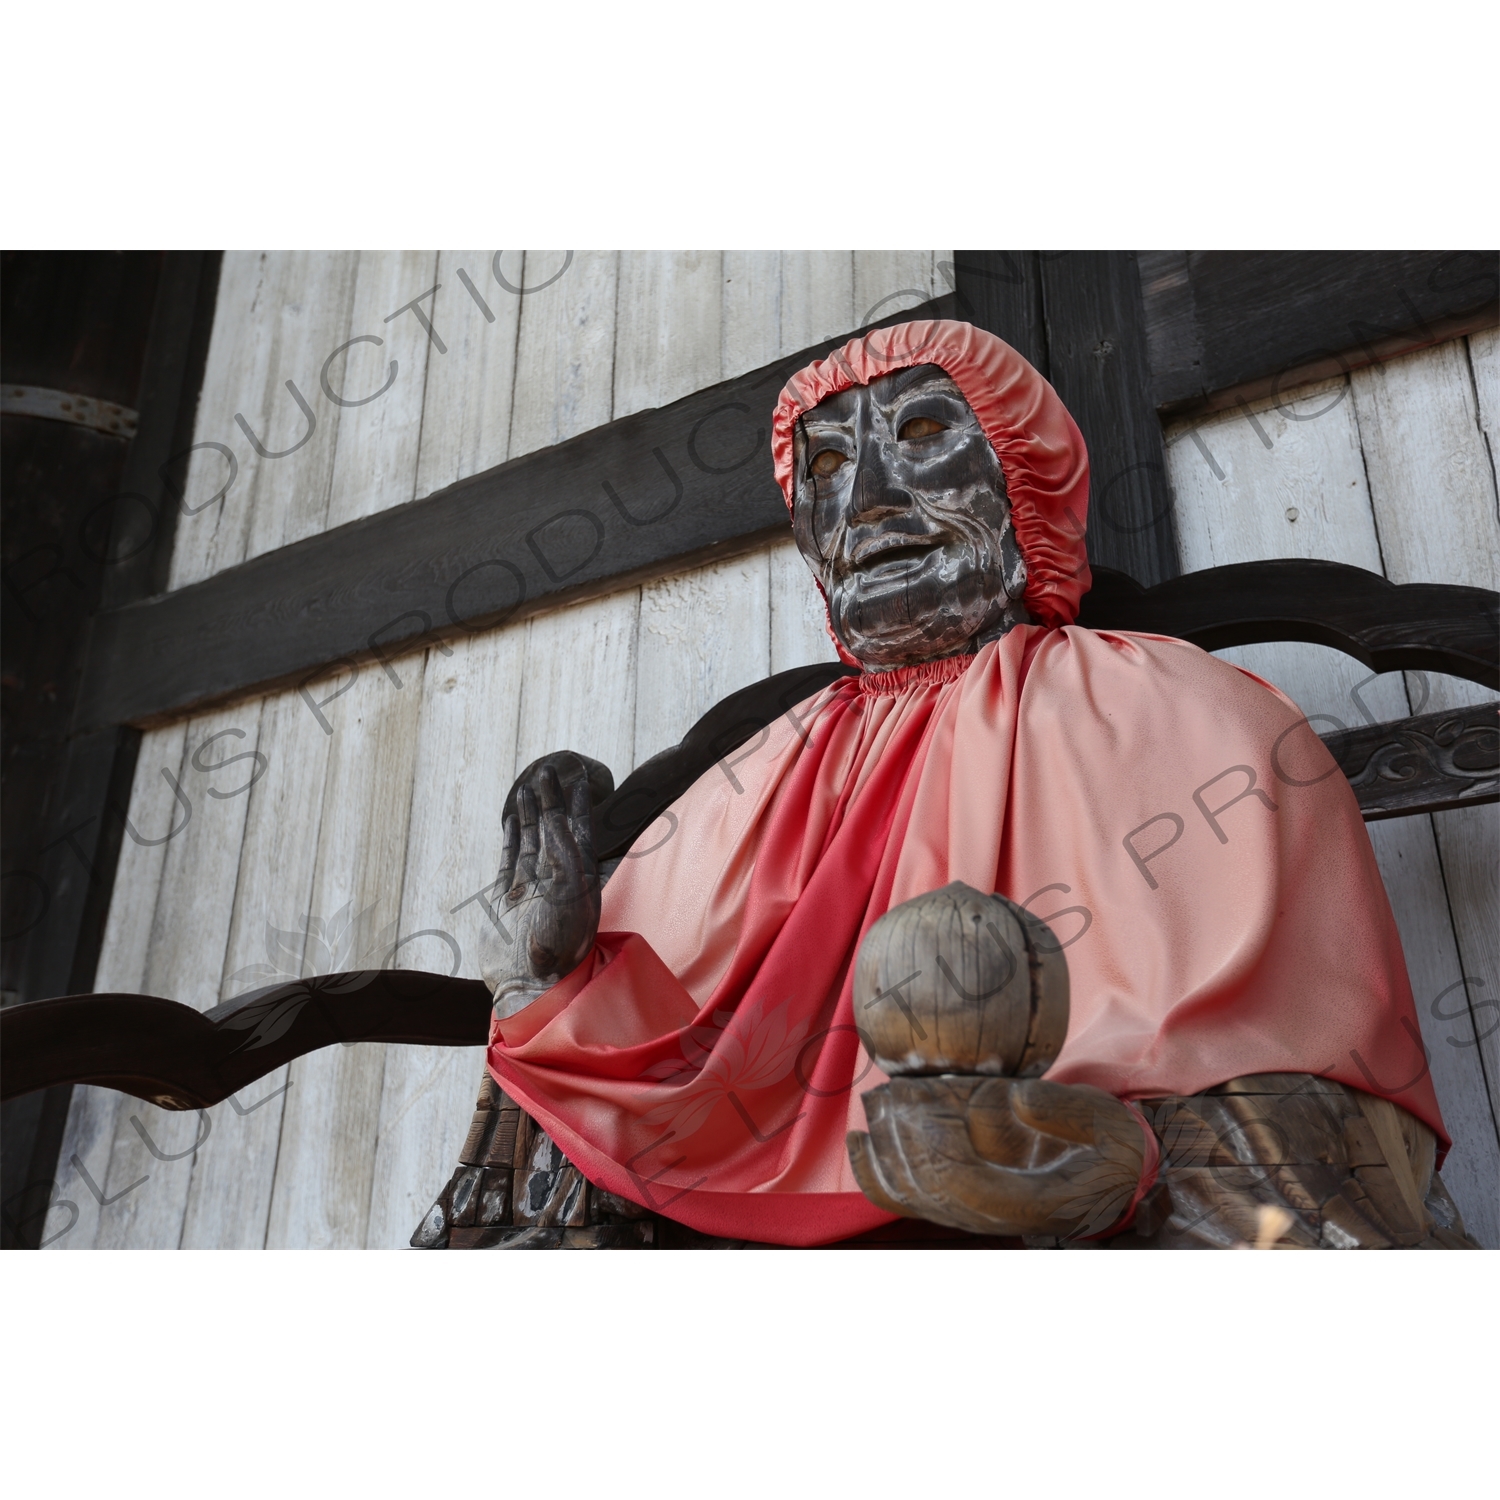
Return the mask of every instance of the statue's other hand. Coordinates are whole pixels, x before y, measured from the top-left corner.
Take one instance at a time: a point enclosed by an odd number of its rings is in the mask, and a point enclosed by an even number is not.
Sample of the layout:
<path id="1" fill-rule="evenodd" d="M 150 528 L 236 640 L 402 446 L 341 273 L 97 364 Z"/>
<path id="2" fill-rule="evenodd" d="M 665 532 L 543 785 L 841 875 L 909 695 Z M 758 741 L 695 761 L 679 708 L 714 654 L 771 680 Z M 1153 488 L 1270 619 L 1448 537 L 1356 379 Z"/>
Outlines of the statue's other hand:
<path id="1" fill-rule="evenodd" d="M 870 1133 L 850 1133 L 848 1143 L 854 1174 L 866 1196 L 889 1211 L 979 1233 L 1001 1236 L 1040 1235 L 1076 1238 L 1107 1231 L 1122 1218 L 1135 1191 L 1145 1156 L 1145 1137 L 1135 1117 L 1117 1098 L 1097 1089 L 1029 1080 L 946 1075 L 938 1077 L 899 1077 L 863 1095 Z"/>
<path id="2" fill-rule="evenodd" d="M 592 949 L 600 915 L 600 883 L 591 827 L 591 792 L 607 795 L 613 784 L 607 768 L 573 752 L 556 752 L 530 765 L 513 786 L 503 820 L 504 848 L 498 886 L 501 893 L 496 905 L 504 933 L 492 945 L 482 972 L 495 991 L 497 1014 L 512 1014 L 583 961 Z"/>

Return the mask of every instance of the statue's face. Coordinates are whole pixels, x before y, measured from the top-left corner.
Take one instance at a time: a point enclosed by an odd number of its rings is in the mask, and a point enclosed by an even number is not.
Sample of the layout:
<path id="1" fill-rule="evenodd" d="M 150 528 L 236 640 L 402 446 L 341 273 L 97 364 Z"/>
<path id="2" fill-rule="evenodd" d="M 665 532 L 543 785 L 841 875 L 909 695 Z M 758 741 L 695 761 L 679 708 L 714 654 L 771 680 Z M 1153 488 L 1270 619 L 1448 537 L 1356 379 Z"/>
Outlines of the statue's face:
<path id="1" fill-rule="evenodd" d="M 971 651 L 1027 617 L 1020 603 L 1027 572 L 1015 540 L 1000 463 L 971 408 L 949 376 L 935 365 L 907 368 L 830 397 L 807 413 L 797 430 L 794 532 L 799 548 L 824 585 L 836 634 L 847 650 L 868 668 L 883 669 Z"/>

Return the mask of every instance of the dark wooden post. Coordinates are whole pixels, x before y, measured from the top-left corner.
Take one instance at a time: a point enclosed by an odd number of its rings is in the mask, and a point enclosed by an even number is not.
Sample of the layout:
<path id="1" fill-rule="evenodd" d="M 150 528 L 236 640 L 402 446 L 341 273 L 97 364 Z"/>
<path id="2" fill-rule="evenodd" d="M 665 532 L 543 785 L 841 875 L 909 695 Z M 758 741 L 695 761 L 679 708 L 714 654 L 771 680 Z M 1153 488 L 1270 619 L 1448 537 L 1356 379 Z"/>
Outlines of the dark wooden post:
<path id="1" fill-rule="evenodd" d="M 65 457 L 48 467 L 22 466 L 6 489 L 6 522 L 36 533 L 37 555 L 56 558 L 61 584 L 30 596 L 7 648 L 19 651 L 22 713 L 8 724 L 5 775 L 7 897 L 30 893 L 33 906 L 19 914 L 7 900 L 6 1003 L 91 991 L 102 942 L 140 739 L 140 731 L 123 724 L 74 733 L 72 723 L 91 618 L 99 608 L 117 607 L 166 588 L 178 505 L 162 469 L 190 445 L 215 304 L 220 259 L 219 252 L 174 252 L 163 255 L 16 256 L 6 266 L 6 380 L 135 404 L 139 424 L 127 448 L 117 439 L 43 418 L 7 415 L 6 440 L 26 452 L 59 450 Z M 5 1104 L 0 1231 L 5 1248 L 32 1248 L 38 1243 L 71 1098 L 66 1086 Z M 40 692 L 38 715 L 24 706 Z"/>
<path id="2" fill-rule="evenodd" d="M 967 251 L 955 253 L 955 293 L 960 315 L 1009 342 L 1048 377 L 1075 418 L 1088 444 L 1092 472 L 1087 544 L 1091 563 L 1123 571 L 1148 587 L 1180 573 L 1159 417 L 1153 402 L 1144 305 L 1134 252 Z"/>

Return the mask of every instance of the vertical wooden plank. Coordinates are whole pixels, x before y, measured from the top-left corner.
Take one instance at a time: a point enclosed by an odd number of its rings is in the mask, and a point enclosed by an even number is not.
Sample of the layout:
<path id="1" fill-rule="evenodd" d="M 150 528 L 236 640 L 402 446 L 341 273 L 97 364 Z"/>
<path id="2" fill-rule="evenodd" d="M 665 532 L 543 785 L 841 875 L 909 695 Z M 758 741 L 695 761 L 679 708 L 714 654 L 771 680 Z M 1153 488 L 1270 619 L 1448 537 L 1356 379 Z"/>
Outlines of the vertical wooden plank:
<path id="1" fill-rule="evenodd" d="M 614 361 L 613 415 L 616 419 L 647 408 L 665 405 L 721 379 L 722 255 L 718 252 L 661 252 L 623 252 L 620 257 Z"/>
<path id="2" fill-rule="evenodd" d="M 169 568 L 169 587 L 176 588 L 199 580 L 241 558 L 252 502 L 246 463 L 253 457 L 232 417 L 243 406 L 245 390 L 263 388 L 271 345 L 256 315 L 267 299 L 277 296 L 283 263 L 270 252 L 226 251 L 222 260 L 209 347 L 193 432 L 193 443 L 214 441 L 232 448 L 239 470 L 224 498 L 211 504 L 210 500 L 231 477 L 226 457 L 214 450 L 202 450 L 169 463 L 169 487 L 181 494 Z"/>
<path id="3" fill-rule="evenodd" d="M 408 819 L 412 793 L 423 656 L 396 657 L 389 665 L 400 686 L 378 667 L 366 667 L 346 694 L 324 710 L 332 724 L 309 923 L 324 939 L 314 973 L 384 965 L 399 917 Z M 352 1248 L 363 1246 L 367 1232 L 385 1048 L 359 1044 L 329 1048 L 294 1061 L 284 1111 L 267 1238 L 269 1247 Z"/>
<path id="4" fill-rule="evenodd" d="M 725 695 L 769 675 L 771 627 L 768 559 L 764 552 L 655 581 L 641 590 L 635 749 L 636 764 L 680 740 L 694 722 Z"/>
<path id="5" fill-rule="evenodd" d="M 1323 557 L 1382 572 L 1380 544 L 1365 477 L 1366 459 L 1347 381 L 1321 382 L 1201 423 L 1182 422 L 1168 430 L 1167 458 L 1185 572 L 1237 561 L 1290 556 Z M 1500 1174 L 1500 1158 L 1485 1099 L 1479 1059 L 1452 1022 L 1439 1021 L 1433 1006 L 1449 1015 L 1462 968 L 1429 819 L 1402 819 L 1368 826 L 1402 939 L 1439 1100 L 1455 1146 L 1444 1175 L 1474 1233 L 1493 1236 L 1492 1184 Z M 1281 686 L 1308 714 L 1323 714 L 1350 725 L 1398 717 L 1411 712 L 1400 673 L 1373 678 L 1360 664 L 1336 651 L 1301 643 L 1280 643 L 1216 652 Z"/>
<path id="6" fill-rule="evenodd" d="M 1476 973 L 1456 936 L 1451 899 L 1453 868 L 1449 852 L 1435 841 L 1431 818 L 1417 817 L 1372 824 L 1368 827 L 1401 936 L 1431 1076 L 1453 1145 L 1442 1174 L 1474 1238 L 1489 1248 L 1500 1248 L 1500 1147 L 1483 1069 L 1483 1031 L 1495 1021 L 1495 1012 L 1480 1010 L 1477 1017 L 1465 1008 L 1465 976 Z M 1474 999 L 1495 998 L 1491 990 L 1479 989 Z M 1422 1065 L 1412 1049 L 1413 1074 Z"/>
<path id="7" fill-rule="evenodd" d="M 434 301 L 433 320 L 448 348 L 448 354 L 428 361 L 416 488 L 421 497 L 504 462 L 508 455 L 515 372 L 516 344 L 522 298 L 503 289 L 493 276 L 491 251 L 443 251 L 439 257 L 437 279 L 441 285 Z M 473 294 L 465 287 L 461 270 L 475 289 Z"/>
<path id="8" fill-rule="evenodd" d="M 188 722 L 177 778 L 192 813 L 180 798 L 174 811 L 182 820 L 180 833 L 167 844 L 141 987 L 145 993 L 167 996 L 202 1011 L 219 1003 L 223 960 L 232 918 L 249 780 L 259 763 L 249 759 L 226 765 L 229 756 L 254 752 L 258 745 L 259 705 L 251 704 L 226 709 Z M 142 1178 L 150 1179 L 102 1217 L 96 1244 L 101 1248 L 178 1248 L 196 1147 L 199 1152 L 212 1149 L 213 1116 L 207 1111 L 171 1112 L 128 1098 L 117 1115 L 106 1190 L 113 1193 Z"/>
<path id="9" fill-rule="evenodd" d="M 853 300 L 854 320 L 850 327 L 856 327 L 906 311 L 937 295 L 934 251 L 855 251 L 853 255 Z"/>
<path id="10" fill-rule="evenodd" d="M 1477 395 L 1464 342 L 1457 340 L 1354 372 L 1351 381 L 1354 408 L 1366 460 L 1370 490 L 1387 574 L 1396 582 L 1432 581 L 1492 588 L 1500 571 L 1500 527 L 1491 457 L 1480 422 Z M 1433 679 L 1430 711 L 1492 700 L 1491 690 L 1456 678 Z"/>
<path id="11" fill-rule="evenodd" d="M 777 544 L 769 551 L 771 632 L 770 645 L 770 672 L 774 674 L 800 666 L 839 659 L 828 630 L 825 606 L 810 569 L 792 541 Z"/>
<path id="12" fill-rule="evenodd" d="M 176 777 L 181 769 L 187 725 L 182 723 L 145 733 L 142 740 L 128 808 L 129 828 L 122 842 L 95 985 L 100 992 L 140 993 L 143 989 L 154 914 L 168 845 L 165 837 L 183 816 L 170 783 L 159 774 L 165 767 Z M 74 1164 L 75 1154 L 99 1191 L 105 1195 L 112 1146 L 124 1096 L 106 1088 L 75 1087 L 59 1156 L 57 1183 L 59 1195 L 76 1208 L 76 1220 L 68 1208 L 56 1207 L 49 1212 L 41 1237 L 44 1248 L 87 1249 L 96 1246 L 101 1218 L 113 1214 L 115 1206 L 103 1207 Z"/>
<path id="13" fill-rule="evenodd" d="M 781 328 L 781 251 L 725 251 L 722 260 L 723 281 L 721 306 L 722 358 L 720 378 L 729 379 L 772 362 L 782 353 Z M 776 391 L 768 391 L 767 406 L 774 405 Z"/>
<path id="14" fill-rule="evenodd" d="M 479 978 L 481 942 L 488 922 L 483 901 L 471 899 L 494 882 L 501 858 L 503 800 L 513 780 L 527 626 L 523 623 L 454 643 L 451 658 L 431 651 L 426 665 L 404 883 L 401 933 L 447 932 L 460 947 L 459 973 Z M 483 1066 L 484 1048 L 390 1047 L 384 1074 L 367 1247 L 402 1248 L 449 1176 L 461 1148 Z M 397 966 L 450 973 L 454 959 L 442 938 L 430 936 L 406 944 L 396 958 Z"/>
<path id="15" fill-rule="evenodd" d="M 610 420 L 613 383 L 613 356 L 618 263 L 616 252 L 579 251 L 561 279 L 525 297 L 521 310 L 509 457 L 515 457 L 559 442 Z M 524 258 L 526 280 L 546 279 L 561 262 L 559 253 L 527 252 Z"/>
<path id="16" fill-rule="evenodd" d="M 302 976 L 330 737 L 297 691 L 269 696 L 261 706 L 260 750 L 269 757 L 270 770 L 251 790 L 221 992 L 226 1000 L 263 985 Z M 289 1073 L 284 1066 L 235 1097 L 240 1109 L 227 1102 L 215 1109 L 215 1137 L 194 1164 L 182 1235 L 183 1248 L 260 1248 L 264 1246 Z M 326 698 L 339 684 L 341 677 L 307 686 L 314 701 Z"/>
<path id="17" fill-rule="evenodd" d="M 854 306 L 853 253 L 846 251 L 783 251 L 781 258 L 781 308 L 780 351 L 790 352 L 853 329 L 858 309 Z"/>
<path id="18" fill-rule="evenodd" d="M 1469 336 L 1467 343 L 1470 366 L 1481 428 L 1485 436 L 1490 456 L 1493 477 L 1495 462 L 1500 455 L 1500 330 L 1490 330 Z"/>
<path id="19" fill-rule="evenodd" d="M 323 396 L 318 380 L 325 359 L 347 336 L 358 255 L 340 252 L 267 252 L 256 256 L 226 256 L 219 304 L 194 439 L 230 446 L 239 462 L 238 477 L 223 500 L 207 505 L 227 474 L 225 459 L 213 449 L 192 454 L 185 507 L 202 511 L 180 515 L 170 581 L 174 588 L 324 529 L 339 413 Z M 262 458 L 236 422 L 238 412 L 267 451 L 284 457 Z M 316 416 L 313 429 L 285 385 L 289 379 Z"/>
<path id="20" fill-rule="evenodd" d="M 432 323 L 436 338 L 444 337 L 433 317 L 433 298 L 421 298 L 415 310 L 397 311 L 438 284 L 437 257 L 433 252 L 364 252 L 359 255 L 347 337 L 378 338 L 381 344 L 354 343 L 328 367 L 328 387 L 345 401 L 363 403 L 340 408 L 325 530 L 415 498 L 418 454 L 428 361 L 445 361 L 453 355 L 438 353 L 434 338 L 416 315 L 419 310 Z M 334 403 L 323 400 L 321 408 L 332 408 Z"/>
<path id="21" fill-rule="evenodd" d="M 553 750 L 571 749 L 608 764 L 618 785 L 635 765 L 638 589 L 540 615 L 529 622 L 522 679 L 521 710 L 515 763 L 518 771 L 536 758 Z"/>

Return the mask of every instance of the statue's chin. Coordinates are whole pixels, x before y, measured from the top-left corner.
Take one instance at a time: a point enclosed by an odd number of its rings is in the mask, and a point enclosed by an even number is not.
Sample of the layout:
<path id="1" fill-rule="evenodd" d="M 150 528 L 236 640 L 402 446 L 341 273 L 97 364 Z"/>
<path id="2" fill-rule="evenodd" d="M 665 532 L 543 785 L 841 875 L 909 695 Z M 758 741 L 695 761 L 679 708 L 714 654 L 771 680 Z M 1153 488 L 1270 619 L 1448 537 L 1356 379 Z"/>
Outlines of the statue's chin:
<path id="1" fill-rule="evenodd" d="M 968 650 L 972 641 L 1002 621 L 1007 598 L 992 569 L 973 566 L 972 557 L 961 559 L 970 566 L 953 568 L 956 559 L 935 554 L 922 565 L 903 569 L 871 570 L 848 577 L 834 591 L 832 615 L 835 632 L 847 650 L 868 668 L 885 669 L 941 659 Z"/>

